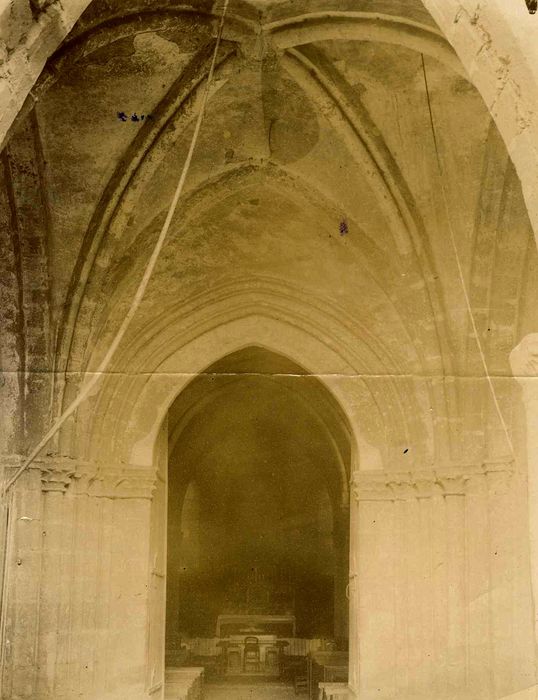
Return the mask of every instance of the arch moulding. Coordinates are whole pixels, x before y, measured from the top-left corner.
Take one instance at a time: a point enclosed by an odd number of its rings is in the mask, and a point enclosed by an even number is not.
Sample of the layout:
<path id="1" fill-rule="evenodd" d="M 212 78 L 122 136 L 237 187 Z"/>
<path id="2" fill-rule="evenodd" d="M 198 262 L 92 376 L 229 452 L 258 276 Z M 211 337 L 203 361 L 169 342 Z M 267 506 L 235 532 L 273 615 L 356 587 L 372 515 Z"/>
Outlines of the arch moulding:
<path id="1" fill-rule="evenodd" d="M 356 368 L 324 339 L 316 337 L 302 328 L 264 313 L 245 310 L 245 314 L 204 330 L 178 347 L 150 372 L 121 375 L 114 374 L 106 380 L 97 398 L 97 405 L 86 412 L 82 420 L 93 416 L 89 433 L 94 436 L 108 433 L 108 439 L 89 439 L 87 456 L 92 464 L 124 464 L 126 469 L 132 466 L 151 469 L 155 461 L 155 446 L 158 434 L 173 401 L 194 377 L 225 356 L 250 346 L 261 347 L 286 357 L 317 377 L 339 404 L 346 418 L 351 432 L 352 462 L 358 468 L 359 452 L 362 468 L 377 469 L 382 468 L 382 458 L 377 449 L 368 443 L 361 428 L 360 395 L 369 390 L 357 373 Z"/>

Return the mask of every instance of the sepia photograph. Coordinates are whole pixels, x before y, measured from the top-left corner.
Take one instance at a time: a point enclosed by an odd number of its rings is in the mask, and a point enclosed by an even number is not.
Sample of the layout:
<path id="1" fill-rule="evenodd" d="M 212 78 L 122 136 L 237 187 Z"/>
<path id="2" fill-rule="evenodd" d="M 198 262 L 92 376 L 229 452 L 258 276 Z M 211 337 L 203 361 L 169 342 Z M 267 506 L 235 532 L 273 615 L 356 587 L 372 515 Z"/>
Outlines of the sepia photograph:
<path id="1" fill-rule="evenodd" d="M 0 0 L 0 700 L 538 700 L 538 0 Z"/>

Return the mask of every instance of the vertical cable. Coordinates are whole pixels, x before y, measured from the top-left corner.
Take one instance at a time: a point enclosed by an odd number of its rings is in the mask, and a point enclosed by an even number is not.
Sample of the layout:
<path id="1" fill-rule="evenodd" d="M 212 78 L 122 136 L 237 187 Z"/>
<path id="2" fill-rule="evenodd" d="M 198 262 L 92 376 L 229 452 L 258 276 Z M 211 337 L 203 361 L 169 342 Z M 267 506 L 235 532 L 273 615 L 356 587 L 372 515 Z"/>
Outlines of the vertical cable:
<path id="1" fill-rule="evenodd" d="M 12 490 L 6 497 L 2 499 L 1 509 L 2 521 L 1 526 L 3 546 L 2 575 L 1 585 L 0 618 L 0 694 L 3 689 L 6 649 L 7 610 L 8 606 L 9 578 L 9 565 L 12 554 L 12 549 L 13 539 L 12 535 L 14 500 L 14 493 Z"/>
<path id="2" fill-rule="evenodd" d="M 453 229 L 445 187 L 444 170 L 442 164 L 435 127 L 425 64 L 424 55 L 421 53 L 422 66 L 432 135 L 441 185 L 441 190 L 450 240 L 457 266 L 460 281 L 465 300 L 466 307 L 471 324 L 473 334 L 487 381 L 491 392 L 492 398 L 512 456 L 515 456 L 514 447 L 496 393 L 489 371 L 485 355 L 479 335 L 464 277 L 463 270 Z"/>
<path id="3" fill-rule="evenodd" d="M 79 394 L 74 400 L 63 412 L 35 447 L 18 470 L 3 486 L 3 495 L 12 486 L 35 459 L 43 448 L 58 431 L 65 422 L 88 396 L 108 369 L 115 353 L 140 305 L 161 251 L 182 193 L 199 135 L 213 77 L 219 48 L 221 41 L 225 17 L 228 6 L 230 0 L 224 0 L 223 10 L 220 19 L 214 51 L 200 108 L 195 125 L 194 131 L 178 183 L 164 223 L 150 257 L 141 280 L 127 312 L 107 352 L 96 370 L 92 374 L 88 381 L 84 383 Z"/>
<path id="4" fill-rule="evenodd" d="M 109 348 L 97 369 L 83 385 L 79 394 L 57 419 L 11 478 L 7 478 L 6 467 L 2 471 L 0 501 L 0 536 L 2 544 L 2 550 L 0 590 L 1 594 L 0 605 L 0 693 L 2 688 L 5 663 L 6 632 L 9 584 L 9 566 L 13 541 L 13 517 L 14 495 L 13 486 L 50 440 L 87 397 L 108 369 L 115 353 L 140 305 L 163 246 L 179 201 L 185 183 L 199 135 L 212 83 L 229 0 L 224 0 L 213 54 L 207 79 L 188 152 L 166 218 L 145 269 L 141 280 L 127 312 Z"/>

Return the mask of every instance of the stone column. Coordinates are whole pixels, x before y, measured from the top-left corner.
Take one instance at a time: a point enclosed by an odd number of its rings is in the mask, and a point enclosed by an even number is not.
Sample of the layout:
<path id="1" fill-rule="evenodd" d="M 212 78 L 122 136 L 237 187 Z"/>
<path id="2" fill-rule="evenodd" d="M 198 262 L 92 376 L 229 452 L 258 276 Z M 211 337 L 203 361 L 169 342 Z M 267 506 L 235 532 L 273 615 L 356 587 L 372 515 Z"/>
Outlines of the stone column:
<path id="1" fill-rule="evenodd" d="M 38 690 L 34 698 L 63 698 L 80 697 L 96 699 L 145 698 L 148 655 L 150 576 L 152 557 L 150 539 L 151 523 L 150 512 L 156 476 L 151 470 L 130 465 L 100 469 L 95 465 L 58 464 L 42 467 L 43 513 L 42 526 L 43 548 L 37 678 Z"/>
<path id="2" fill-rule="evenodd" d="M 351 527 L 351 555 L 350 662 L 353 669 L 350 682 L 360 697 L 423 699 L 447 697 L 458 698 L 507 697 L 527 684 L 525 621 L 514 612 L 514 602 L 521 594 L 514 571 L 514 552 L 517 544 L 512 523 L 514 509 L 513 466 L 512 462 L 444 466 L 430 470 L 354 472 Z M 514 640 L 514 629 L 522 643 Z M 487 687 L 490 680 L 495 683 L 494 689 Z"/>
<path id="3" fill-rule="evenodd" d="M 77 485 L 77 517 L 79 521 L 80 543 L 91 541 L 91 551 L 86 552 L 75 561 L 75 576 L 81 584 L 76 600 L 79 611 L 74 668 L 80 671 L 77 677 L 80 692 L 87 698 L 132 698 L 136 700 L 147 697 L 146 686 L 148 670 L 148 636 L 150 632 L 150 579 L 154 556 L 151 550 L 151 511 L 156 475 L 151 469 L 133 466 L 115 468 L 110 467 L 89 477 L 83 476 Z M 87 618 L 98 621 L 86 625 Z"/>
<path id="4" fill-rule="evenodd" d="M 349 602 L 349 676 L 348 682 L 351 698 L 358 698 L 359 684 L 359 668 L 360 664 L 359 653 L 359 604 L 357 579 L 358 573 L 359 539 L 358 525 L 359 519 L 359 505 L 358 500 L 352 495 L 350 505 L 350 531 L 349 580 L 347 590 Z"/>
<path id="5" fill-rule="evenodd" d="M 333 534 L 335 551 L 334 626 L 334 637 L 340 641 L 348 638 L 348 616 L 349 616 L 347 595 L 349 570 L 349 508 L 342 506 L 334 515 L 334 530 Z"/>
<path id="6" fill-rule="evenodd" d="M 6 547 L 6 562 L 4 573 L 6 577 L 2 613 L 5 617 L 2 642 L 4 646 L 2 676 L 0 680 L 2 698 L 35 698 L 35 650 L 38 625 L 41 561 L 41 493 L 39 468 L 25 471 L 8 497 L 10 503 L 7 535 L 0 546 Z"/>
<path id="7" fill-rule="evenodd" d="M 37 661 L 39 670 L 37 674 L 37 697 L 54 697 L 56 692 L 57 674 L 62 653 L 66 646 L 66 636 L 61 628 L 61 609 L 66 607 L 63 596 L 70 586 L 70 571 L 67 567 L 65 554 L 66 534 L 70 532 L 71 523 L 67 519 L 69 510 L 66 506 L 66 495 L 74 473 L 74 465 L 58 463 L 41 465 L 42 504 L 42 561 L 40 603 L 39 633 L 37 649 Z"/>
<path id="8" fill-rule="evenodd" d="M 528 503 L 529 535 L 531 567 L 531 575 L 534 609 L 535 650 L 538 650 L 538 333 L 526 335 L 515 349 L 510 353 L 510 362 L 514 377 L 522 388 L 523 400 L 525 405 L 526 421 Z"/>

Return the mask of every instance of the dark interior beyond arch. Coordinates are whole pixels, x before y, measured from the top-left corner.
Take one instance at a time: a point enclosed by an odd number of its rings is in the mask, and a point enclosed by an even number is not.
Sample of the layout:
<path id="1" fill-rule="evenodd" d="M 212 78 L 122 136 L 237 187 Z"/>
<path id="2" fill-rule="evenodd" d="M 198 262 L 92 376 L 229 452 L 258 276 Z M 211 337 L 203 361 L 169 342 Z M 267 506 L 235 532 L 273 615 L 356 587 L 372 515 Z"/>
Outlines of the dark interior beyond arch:
<path id="1" fill-rule="evenodd" d="M 277 636 L 307 639 L 330 639 L 344 649 L 347 644 L 348 499 L 347 492 L 350 464 L 350 439 L 346 419 L 331 392 L 318 380 L 281 355 L 254 346 L 224 357 L 194 379 L 178 397 L 169 411 L 169 489 L 168 524 L 167 653 L 170 659 L 185 653 L 192 638 L 215 638 L 219 615 L 289 616 L 295 618 L 295 630 L 292 636 L 283 619 L 264 622 Z"/>

